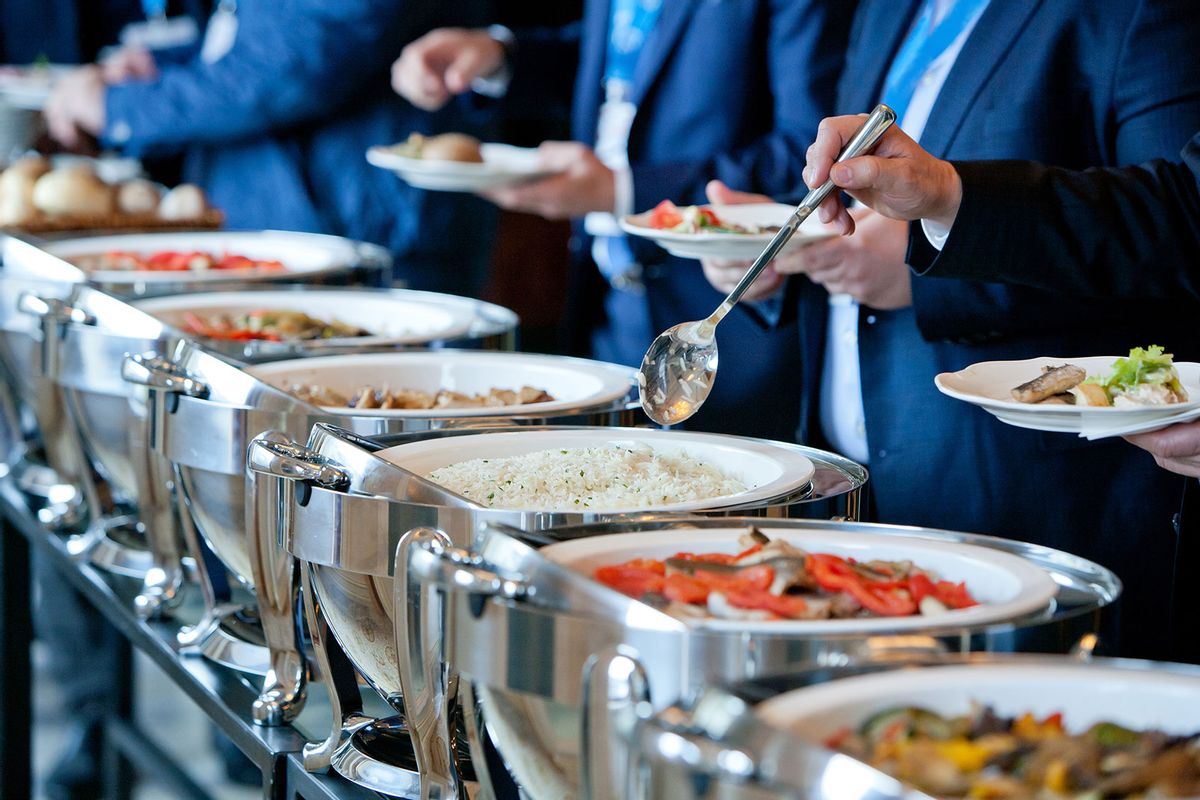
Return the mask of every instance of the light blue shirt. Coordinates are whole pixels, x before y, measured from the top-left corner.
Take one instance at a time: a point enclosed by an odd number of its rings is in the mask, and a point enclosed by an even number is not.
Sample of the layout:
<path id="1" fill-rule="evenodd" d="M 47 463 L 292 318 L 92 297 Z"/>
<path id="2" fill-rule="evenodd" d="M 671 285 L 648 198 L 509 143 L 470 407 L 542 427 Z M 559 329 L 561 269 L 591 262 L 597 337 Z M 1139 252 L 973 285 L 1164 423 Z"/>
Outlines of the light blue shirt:
<path id="1" fill-rule="evenodd" d="M 823 434 L 833 448 L 850 458 L 864 464 L 869 463 L 870 455 L 862 393 L 862 381 L 858 346 L 859 306 L 849 295 L 831 295 L 820 392 L 820 419 Z M 986 7 L 985 3 L 943 54 L 933 61 L 922 76 L 901 121 L 901 128 L 910 136 L 919 142 L 941 89 L 965 43 Z M 943 19 L 953 6 L 955 0 L 935 0 L 933 24 Z M 871 314 L 866 320 L 868 325 L 876 323 Z"/>

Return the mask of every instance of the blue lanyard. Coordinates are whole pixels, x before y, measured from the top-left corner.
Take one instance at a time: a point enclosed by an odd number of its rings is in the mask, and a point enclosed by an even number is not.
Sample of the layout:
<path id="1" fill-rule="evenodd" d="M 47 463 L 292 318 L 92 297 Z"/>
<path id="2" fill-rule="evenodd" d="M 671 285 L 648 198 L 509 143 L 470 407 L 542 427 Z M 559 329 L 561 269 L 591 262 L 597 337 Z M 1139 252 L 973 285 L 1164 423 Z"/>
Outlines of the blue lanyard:
<path id="1" fill-rule="evenodd" d="M 141 4 L 144 12 L 147 19 L 161 19 L 166 17 L 167 5 L 167 0 L 141 0 Z"/>
<path id="2" fill-rule="evenodd" d="M 902 120 L 920 79 L 933 63 L 949 49 L 976 16 L 990 0 L 956 0 L 952 9 L 937 25 L 933 27 L 934 0 L 926 0 L 916 22 L 893 62 L 886 78 L 882 100 L 896 111 L 898 120 Z"/>
<path id="3" fill-rule="evenodd" d="M 632 83 L 639 55 L 658 19 L 664 0 L 611 0 L 611 12 L 607 56 L 604 75 L 604 81 L 617 80 Z"/>

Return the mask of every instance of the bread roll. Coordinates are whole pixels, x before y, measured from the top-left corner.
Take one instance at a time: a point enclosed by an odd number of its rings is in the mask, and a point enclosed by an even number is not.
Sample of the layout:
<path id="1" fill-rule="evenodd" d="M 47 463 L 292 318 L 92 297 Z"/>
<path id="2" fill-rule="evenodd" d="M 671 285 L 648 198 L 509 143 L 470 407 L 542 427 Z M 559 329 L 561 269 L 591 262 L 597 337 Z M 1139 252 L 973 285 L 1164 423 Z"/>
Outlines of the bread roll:
<path id="1" fill-rule="evenodd" d="M 116 199 L 118 211 L 128 214 L 142 214 L 153 213 L 158 209 L 161 197 L 161 191 L 157 185 L 147 180 L 141 179 L 136 179 L 123 183 L 118 187 Z"/>
<path id="2" fill-rule="evenodd" d="M 182 184 L 165 193 L 158 208 L 158 213 L 161 218 L 170 220 L 193 219 L 202 216 L 208 208 L 207 198 L 204 192 L 200 187 L 193 184 Z"/>
<path id="3" fill-rule="evenodd" d="M 51 170 L 50 162 L 46 158 L 39 156 L 27 156 L 16 161 L 5 170 L 5 174 L 10 173 L 18 173 L 26 176 L 32 180 L 36 180 Z"/>
<path id="4" fill-rule="evenodd" d="M 114 193 L 111 187 L 99 179 L 91 169 L 80 167 L 72 167 L 52 170 L 38 179 L 34 186 L 32 201 L 37 209 L 49 215 L 103 216 L 113 213 L 115 205 Z"/>
<path id="5" fill-rule="evenodd" d="M 26 224 L 36 218 L 37 212 L 33 205 L 31 196 L 15 195 L 0 198 L 0 226 L 18 226 Z"/>
<path id="6" fill-rule="evenodd" d="M 474 163 L 483 163 L 480 141 L 474 137 L 459 133 L 448 133 L 426 138 L 421 147 L 421 157 L 425 159 L 444 160 Z"/>
<path id="7" fill-rule="evenodd" d="M 0 174 L 0 205 L 12 206 L 23 205 L 32 208 L 33 202 L 33 191 L 37 178 L 28 173 L 11 168 Z"/>

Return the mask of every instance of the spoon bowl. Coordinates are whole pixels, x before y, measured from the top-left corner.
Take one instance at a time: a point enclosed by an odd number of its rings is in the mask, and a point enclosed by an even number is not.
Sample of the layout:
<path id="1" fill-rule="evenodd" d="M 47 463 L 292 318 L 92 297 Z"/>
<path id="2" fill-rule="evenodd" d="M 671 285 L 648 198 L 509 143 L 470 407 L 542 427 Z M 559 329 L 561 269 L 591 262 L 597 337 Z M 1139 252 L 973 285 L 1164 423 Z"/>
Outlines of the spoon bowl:
<path id="1" fill-rule="evenodd" d="M 811 190 L 718 308 L 706 319 L 681 323 L 660 334 L 651 344 L 643 358 L 638 377 L 640 401 L 645 412 L 653 421 L 663 425 L 679 424 L 694 415 L 708 398 L 716 377 L 718 357 L 715 329 L 800 226 L 835 188 L 830 179 Z M 869 150 L 895 121 L 895 111 L 881 103 L 873 110 L 840 153 L 837 162 L 853 158 Z"/>
<path id="2" fill-rule="evenodd" d="M 714 382 L 718 366 L 718 346 L 715 337 L 715 326 L 710 319 L 681 323 L 660 334 L 652 343 L 645 354 L 638 376 L 639 393 L 642 406 L 648 416 L 660 425 L 671 425 L 690 418 L 707 398 Z"/>

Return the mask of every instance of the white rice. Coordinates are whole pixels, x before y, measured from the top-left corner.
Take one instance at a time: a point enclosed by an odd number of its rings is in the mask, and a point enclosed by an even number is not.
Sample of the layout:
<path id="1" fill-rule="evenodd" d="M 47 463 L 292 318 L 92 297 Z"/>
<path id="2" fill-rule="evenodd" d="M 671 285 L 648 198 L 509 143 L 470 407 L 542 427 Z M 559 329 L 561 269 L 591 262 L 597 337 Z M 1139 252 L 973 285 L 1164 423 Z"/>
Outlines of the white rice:
<path id="1" fill-rule="evenodd" d="M 532 509 L 552 511 L 583 511 L 638 510 L 667 505 L 699 501 L 743 492 L 748 488 L 741 479 L 723 473 L 720 469 L 688 456 L 657 453 L 645 445 L 632 448 L 614 446 L 577 449 L 545 450 L 517 456 L 469 460 L 434 470 L 426 477 L 485 506 L 508 509 Z"/>

